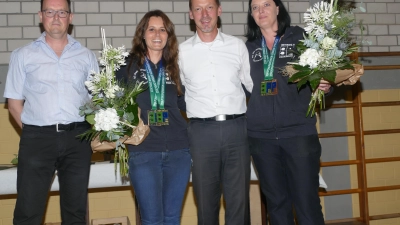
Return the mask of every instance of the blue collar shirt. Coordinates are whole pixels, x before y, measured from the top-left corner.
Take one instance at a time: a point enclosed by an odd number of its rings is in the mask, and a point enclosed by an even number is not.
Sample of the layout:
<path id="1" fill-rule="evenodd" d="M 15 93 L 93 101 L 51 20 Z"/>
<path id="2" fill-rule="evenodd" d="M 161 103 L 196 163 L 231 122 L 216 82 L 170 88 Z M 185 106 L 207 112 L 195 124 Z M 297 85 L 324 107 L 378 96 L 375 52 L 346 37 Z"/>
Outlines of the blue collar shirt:
<path id="1" fill-rule="evenodd" d="M 99 68 L 95 54 L 68 35 L 68 42 L 59 58 L 50 46 L 45 42 L 45 31 L 37 40 L 23 47 L 17 49 L 12 52 L 8 71 L 4 97 L 7 98 L 25 101 L 21 117 L 22 123 L 32 125 L 43 126 L 57 124 L 65 124 L 84 121 L 84 117 L 79 115 L 79 107 L 90 101 L 90 96 L 84 83 L 92 71 L 98 72 Z"/>

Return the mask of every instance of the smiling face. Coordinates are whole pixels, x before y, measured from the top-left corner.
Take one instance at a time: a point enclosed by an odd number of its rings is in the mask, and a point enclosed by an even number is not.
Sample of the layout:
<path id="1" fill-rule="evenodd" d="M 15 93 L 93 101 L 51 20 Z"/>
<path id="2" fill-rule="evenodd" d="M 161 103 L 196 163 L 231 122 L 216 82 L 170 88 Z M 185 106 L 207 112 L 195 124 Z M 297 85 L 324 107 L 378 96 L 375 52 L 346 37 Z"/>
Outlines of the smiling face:
<path id="1" fill-rule="evenodd" d="M 251 13 L 257 25 L 262 29 L 272 29 L 273 31 L 277 31 L 278 27 L 277 16 L 279 12 L 279 8 L 275 3 L 273 0 L 253 0 L 251 3 Z"/>
<path id="2" fill-rule="evenodd" d="M 73 15 L 69 12 L 66 18 L 60 18 L 57 13 L 51 18 L 52 17 L 47 17 L 43 11 L 44 10 L 66 11 L 70 12 L 67 1 L 65 0 L 44 0 L 43 3 L 42 11 L 41 11 L 37 14 L 39 14 L 40 22 L 42 23 L 47 35 L 55 39 L 65 38 L 67 34 L 69 26 L 72 21 Z"/>
<path id="3" fill-rule="evenodd" d="M 191 19 L 193 19 L 196 25 L 196 29 L 199 34 L 200 35 L 204 34 L 211 33 L 216 35 L 218 33 L 217 26 L 218 18 L 221 14 L 222 11 L 220 5 L 219 7 L 215 0 L 191 0 L 191 8 L 189 14 Z"/>
<path id="4" fill-rule="evenodd" d="M 150 17 L 148 24 L 148 26 L 145 32 L 144 37 L 148 51 L 160 51 L 162 52 L 167 42 L 168 36 L 168 34 L 166 28 L 164 27 L 164 23 L 161 17 Z"/>

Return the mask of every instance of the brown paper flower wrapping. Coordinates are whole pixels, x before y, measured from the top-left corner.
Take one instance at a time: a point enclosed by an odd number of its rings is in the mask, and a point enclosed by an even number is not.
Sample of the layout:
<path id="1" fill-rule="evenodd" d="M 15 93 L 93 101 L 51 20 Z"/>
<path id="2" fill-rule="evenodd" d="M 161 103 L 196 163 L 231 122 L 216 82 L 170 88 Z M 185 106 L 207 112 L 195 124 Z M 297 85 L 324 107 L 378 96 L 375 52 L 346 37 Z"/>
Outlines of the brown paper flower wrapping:
<path id="1" fill-rule="evenodd" d="M 111 142 L 105 141 L 101 142 L 100 143 L 99 138 L 98 136 L 93 140 L 91 142 L 91 147 L 93 152 L 102 152 L 111 150 L 116 149 L 116 144 L 115 142 Z"/>
<path id="2" fill-rule="evenodd" d="M 130 137 L 126 136 L 123 138 L 127 137 L 127 139 L 122 143 L 126 144 L 137 145 L 141 144 L 148 135 L 150 132 L 150 128 L 148 125 L 144 125 L 144 124 L 143 120 L 139 118 L 139 122 L 137 128 L 133 131 L 131 136 Z"/>
<path id="3" fill-rule="evenodd" d="M 352 70 L 353 69 L 343 70 L 336 70 L 336 74 L 335 81 L 336 86 L 347 85 L 352 85 L 356 83 L 360 78 L 363 75 L 364 71 L 363 66 L 359 64 L 353 64 L 351 65 L 355 68 Z"/>
<path id="4" fill-rule="evenodd" d="M 120 142 L 126 144 L 137 145 L 141 144 L 148 135 L 150 132 L 150 128 L 149 126 L 144 124 L 143 120 L 140 117 L 140 108 L 138 111 L 139 118 L 139 122 L 137 126 L 134 131 L 133 131 L 131 136 L 125 136 L 119 139 Z M 93 140 L 91 142 L 91 147 L 93 152 L 102 152 L 111 150 L 116 149 L 116 142 L 108 142 L 106 141 L 100 142 L 98 136 Z"/>
<path id="5" fill-rule="evenodd" d="M 364 73 L 363 65 L 359 64 L 353 64 L 351 65 L 355 68 L 353 69 L 336 70 L 335 82 L 333 83 L 337 86 L 346 85 L 352 85 L 356 83 Z M 292 65 L 287 65 L 282 72 L 286 77 L 286 75 L 290 77 L 300 71 L 295 70 Z M 293 82 L 297 82 L 302 79 L 298 79 Z"/>

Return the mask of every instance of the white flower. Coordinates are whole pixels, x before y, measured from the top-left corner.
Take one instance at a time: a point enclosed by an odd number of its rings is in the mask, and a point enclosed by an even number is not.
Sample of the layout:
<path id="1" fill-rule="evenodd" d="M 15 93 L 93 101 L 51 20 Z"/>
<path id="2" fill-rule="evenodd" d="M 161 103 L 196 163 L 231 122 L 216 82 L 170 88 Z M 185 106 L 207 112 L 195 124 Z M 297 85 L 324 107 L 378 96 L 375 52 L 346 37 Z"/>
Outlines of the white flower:
<path id="1" fill-rule="evenodd" d="M 326 22 L 331 22 L 334 14 L 336 14 L 336 12 L 332 12 L 329 3 L 321 1 L 322 2 L 318 2 L 311 8 L 307 9 L 307 11 L 304 15 L 304 21 L 307 23 L 312 22 L 316 22 L 318 23 L 323 21 Z M 324 22 L 322 25 L 325 24 Z"/>
<path id="2" fill-rule="evenodd" d="M 97 87 L 93 82 L 89 80 L 90 81 L 85 81 L 84 83 L 85 85 L 91 93 L 97 93 Z"/>
<path id="3" fill-rule="evenodd" d="M 116 92 L 121 89 L 118 85 L 111 85 L 105 90 L 104 90 L 106 98 L 111 98 L 111 99 L 115 98 L 115 92 Z"/>
<path id="4" fill-rule="evenodd" d="M 119 118 L 115 109 L 113 108 L 108 108 L 106 109 L 100 109 L 95 115 L 95 119 L 94 117 L 95 123 L 95 129 L 98 131 L 109 131 L 113 129 L 118 127 L 119 119 Z"/>
<path id="5" fill-rule="evenodd" d="M 326 25 L 326 24 L 330 24 L 329 28 L 331 29 L 336 27 L 335 26 L 332 22 L 333 19 L 337 11 L 332 11 L 331 7 L 330 7 L 329 3 L 325 2 L 318 2 L 312 7 L 308 9 L 306 13 L 304 13 L 304 21 L 306 24 L 305 28 L 306 33 L 317 38 L 324 38 L 327 33 L 328 35 L 328 31 Z"/>
<path id="6" fill-rule="evenodd" d="M 307 65 L 312 69 L 316 68 L 321 60 L 322 58 L 322 56 L 319 51 L 309 48 L 304 53 L 300 55 L 299 64 L 299 65 L 303 66 L 307 66 Z"/>
<path id="7" fill-rule="evenodd" d="M 125 51 L 125 47 L 124 46 L 116 48 L 114 48 L 110 45 L 105 45 L 105 47 L 101 52 L 100 50 L 101 56 L 99 59 L 101 65 L 106 66 L 106 67 L 111 65 L 113 66 L 113 70 L 115 71 L 119 70 L 121 65 L 126 65 L 125 63 L 125 59 L 129 54 L 129 53 Z"/>
<path id="8" fill-rule="evenodd" d="M 322 41 L 322 48 L 327 50 L 330 49 L 334 49 L 332 48 L 336 47 L 337 42 L 338 41 L 329 37 L 325 37 Z"/>

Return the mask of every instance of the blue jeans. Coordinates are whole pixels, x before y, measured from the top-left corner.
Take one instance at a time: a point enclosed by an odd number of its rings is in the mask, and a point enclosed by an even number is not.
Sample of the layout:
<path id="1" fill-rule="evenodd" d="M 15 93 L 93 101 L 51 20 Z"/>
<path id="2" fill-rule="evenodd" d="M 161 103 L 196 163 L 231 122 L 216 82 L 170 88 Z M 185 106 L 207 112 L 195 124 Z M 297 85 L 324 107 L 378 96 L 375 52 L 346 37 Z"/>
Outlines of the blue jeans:
<path id="1" fill-rule="evenodd" d="M 129 173 L 132 185 L 134 189 L 136 197 L 138 201 L 142 225 L 179 225 L 182 205 L 185 192 L 190 175 L 191 163 L 191 158 L 189 149 L 178 150 L 162 152 L 130 152 L 129 161 Z"/>

